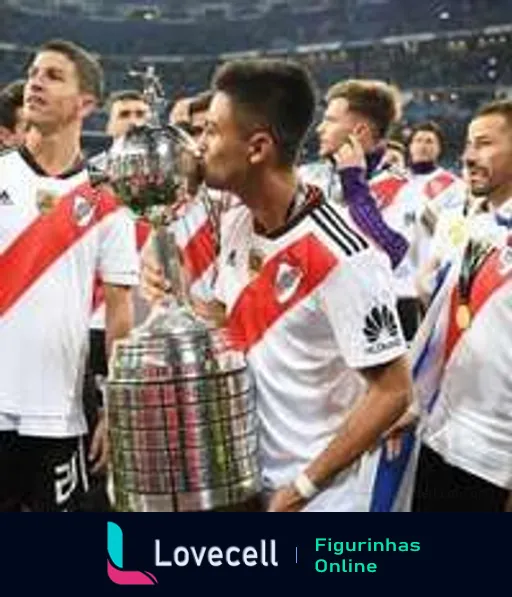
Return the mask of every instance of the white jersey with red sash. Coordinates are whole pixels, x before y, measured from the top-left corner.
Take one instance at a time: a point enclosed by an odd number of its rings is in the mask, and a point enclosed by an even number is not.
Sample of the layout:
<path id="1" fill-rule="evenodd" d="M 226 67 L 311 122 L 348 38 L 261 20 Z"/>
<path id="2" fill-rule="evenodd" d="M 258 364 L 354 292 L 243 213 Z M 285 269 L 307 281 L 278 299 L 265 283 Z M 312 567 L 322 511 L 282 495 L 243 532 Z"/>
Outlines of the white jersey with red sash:
<path id="1" fill-rule="evenodd" d="M 398 172 L 392 169 L 382 173 L 371 182 L 372 193 L 376 196 L 387 224 L 402 233 L 409 243 L 409 250 L 405 258 L 395 270 L 396 290 L 399 297 L 414 298 L 418 296 L 417 283 L 418 272 L 430 258 L 432 235 L 422 222 L 428 209 L 437 217 L 451 210 L 461 211 L 466 198 L 465 184 L 457 176 L 442 168 L 436 168 L 433 172 L 426 174 L 418 174 L 414 175 Z"/>
<path id="2" fill-rule="evenodd" d="M 105 283 L 131 286 L 138 282 L 138 267 L 133 220 L 126 209 L 120 207 L 114 197 L 105 191 L 91 188 L 85 170 L 66 178 L 52 178 L 38 171 L 21 152 L 11 152 L 0 157 L 0 191 L 5 199 L 0 207 L 0 268 L 2 280 L 0 290 L 0 429 L 15 429 L 26 435 L 58 437 L 79 435 L 86 431 L 81 402 L 82 373 L 88 346 L 88 331 L 95 275 L 99 271 Z"/>
<path id="3" fill-rule="evenodd" d="M 512 235 L 507 245 L 493 249 L 486 257 L 475 276 L 467 303 L 461 300 L 460 276 L 449 276 L 443 307 L 438 317 L 439 339 L 442 347 L 438 364 L 440 379 L 435 392 L 427 401 L 422 395 L 430 414 L 425 422 L 423 436 L 426 443 L 449 463 L 501 487 L 512 489 Z"/>
<path id="4" fill-rule="evenodd" d="M 189 285 L 190 297 L 210 302 L 214 297 L 214 284 L 216 273 L 216 261 L 219 248 L 220 218 L 235 205 L 239 204 L 239 200 L 233 196 L 210 189 L 202 186 L 196 196 L 185 201 L 175 210 L 178 218 L 172 225 L 177 245 L 181 251 L 183 268 Z"/>
<path id="5" fill-rule="evenodd" d="M 441 442 L 443 455 L 454 449 L 459 454 L 460 447 L 452 433 L 464 438 L 464 450 L 468 449 L 470 440 L 483 447 L 485 443 L 475 437 L 476 431 L 493 436 L 498 429 L 510 429 L 511 405 L 511 380 L 510 376 L 512 353 L 510 349 L 512 294 L 510 275 L 512 256 L 511 247 L 505 248 L 510 232 L 493 218 L 494 231 L 487 220 L 487 212 L 469 216 L 469 237 L 466 233 L 463 245 L 451 246 L 447 257 L 453 259 L 442 266 L 430 306 L 411 346 L 409 357 L 412 367 L 416 411 L 421 414 L 420 435 L 423 426 L 430 424 L 430 413 L 435 411 L 434 424 L 440 428 L 432 443 Z M 404 432 L 403 448 L 399 457 L 392 462 L 382 457 L 374 490 L 375 498 L 371 510 L 384 511 L 390 510 L 413 485 L 419 444 L 416 432 Z M 469 312 L 465 306 L 459 311 L 458 290 L 463 253 L 469 239 L 497 247 L 485 262 L 473 283 L 469 303 Z M 461 432 L 461 420 L 468 424 L 468 431 Z M 509 397 L 496 409 L 496 404 L 505 394 Z M 466 331 L 461 330 L 460 324 L 472 324 Z M 512 455 L 509 438 L 507 450 Z M 486 432 L 483 423 L 490 423 Z M 437 410 L 432 411 L 442 397 Z M 487 479 L 486 474 L 474 472 Z M 489 454 L 495 449 L 488 446 Z M 456 418 L 450 419 L 452 411 Z M 472 447 L 465 454 L 471 453 Z"/>
<path id="6" fill-rule="evenodd" d="M 460 212 L 465 204 L 467 197 L 467 188 L 463 180 L 443 167 L 439 167 L 429 174 L 417 174 L 413 176 L 411 184 L 411 192 L 420 193 L 422 200 L 417 216 L 418 226 L 418 237 L 417 241 L 418 251 L 418 260 L 421 268 L 429 260 L 432 250 L 432 243 L 434 230 L 430 230 L 429 226 L 425 225 L 425 221 L 438 221 L 441 216 L 451 211 Z"/>
<path id="7" fill-rule="evenodd" d="M 333 439 L 355 402 L 365 392 L 365 382 L 357 370 L 386 363 L 405 353 L 405 345 L 398 322 L 389 258 L 372 246 L 340 208 L 318 198 L 319 191 L 310 188 L 310 194 L 317 195 L 282 230 L 270 237 L 255 235 L 251 211 L 242 206 L 234 209 L 223 219 L 218 277 L 216 287 L 217 298 L 226 305 L 230 329 L 246 353 L 255 378 L 261 429 L 260 449 L 264 476 L 268 484 L 275 488 L 292 481 Z M 337 477 L 329 488 L 319 494 L 307 507 L 308 511 L 365 511 L 369 507 L 372 477 L 375 473 L 378 451 L 368 453 Z"/>

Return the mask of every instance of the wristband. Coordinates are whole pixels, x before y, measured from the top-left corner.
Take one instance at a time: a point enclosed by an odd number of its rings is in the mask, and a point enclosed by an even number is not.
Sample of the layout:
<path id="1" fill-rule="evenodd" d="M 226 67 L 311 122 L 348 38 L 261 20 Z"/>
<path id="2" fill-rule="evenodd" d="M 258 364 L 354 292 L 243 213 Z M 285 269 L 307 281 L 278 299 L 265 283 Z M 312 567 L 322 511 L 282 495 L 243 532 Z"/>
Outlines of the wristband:
<path id="1" fill-rule="evenodd" d="M 296 490 L 304 499 L 309 500 L 316 495 L 319 491 L 318 487 L 315 485 L 305 473 L 301 473 L 293 482 L 293 485 Z"/>

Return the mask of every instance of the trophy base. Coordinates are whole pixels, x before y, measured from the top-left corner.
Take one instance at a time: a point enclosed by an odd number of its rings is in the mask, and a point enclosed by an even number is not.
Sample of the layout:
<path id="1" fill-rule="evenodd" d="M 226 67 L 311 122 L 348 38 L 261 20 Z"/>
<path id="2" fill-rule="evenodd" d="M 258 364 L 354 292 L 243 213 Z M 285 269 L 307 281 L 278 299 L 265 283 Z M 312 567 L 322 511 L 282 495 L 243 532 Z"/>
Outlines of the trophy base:
<path id="1" fill-rule="evenodd" d="M 112 497 L 113 509 L 119 512 L 235 512 L 263 511 L 263 500 L 258 484 L 252 479 L 248 482 L 225 488 L 210 489 L 201 491 L 166 495 L 139 494 L 131 492 L 122 492 L 116 497 L 114 489 Z"/>

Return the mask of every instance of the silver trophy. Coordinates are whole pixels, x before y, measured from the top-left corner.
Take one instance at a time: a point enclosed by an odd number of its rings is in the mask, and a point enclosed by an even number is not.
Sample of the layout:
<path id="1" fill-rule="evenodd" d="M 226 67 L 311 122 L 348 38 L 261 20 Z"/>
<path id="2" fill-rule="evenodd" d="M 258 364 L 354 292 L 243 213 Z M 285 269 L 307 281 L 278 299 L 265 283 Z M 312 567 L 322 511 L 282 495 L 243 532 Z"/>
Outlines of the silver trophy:
<path id="1" fill-rule="evenodd" d="M 260 487 L 257 453 L 257 419 L 253 384 L 243 353 L 237 349 L 238 343 L 226 329 L 217 327 L 195 315 L 184 284 L 177 247 L 173 233 L 174 204 L 184 183 L 184 159 L 199 158 L 199 153 L 193 140 L 176 126 L 159 126 L 157 117 L 162 89 L 152 68 L 144 75 L 144 89 L 153 109 L 153 120 L 147 125 L 132 129 L 114 144 L 108 153 L 103 178 L 136 214 L 149 218 L 153 224 L 155 248 L 171 286 L 171 293 L 162 305 L 154 308 L 145 322 L 126 339 L 116 342 L 111 356 L 106 387 L 106 406 L 112 455 L 111 462 L 114 508 L 119 511 L 205 511 L 219 509 L 233 509 L 257 497 Z"/>

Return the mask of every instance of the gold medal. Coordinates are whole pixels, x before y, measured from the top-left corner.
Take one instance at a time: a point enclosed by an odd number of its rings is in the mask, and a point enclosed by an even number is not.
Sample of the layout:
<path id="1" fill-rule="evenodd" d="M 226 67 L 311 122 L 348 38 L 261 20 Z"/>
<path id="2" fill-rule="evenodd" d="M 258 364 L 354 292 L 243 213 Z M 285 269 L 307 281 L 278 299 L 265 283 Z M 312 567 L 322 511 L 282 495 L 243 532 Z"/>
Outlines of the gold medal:
<path id="1" fill-rule="evenodd" d="M 469 305 L 465 304 L 460 304 L 457 310 L 456 317 L 456 321 L 459 329 L 464 330 L 468 329 L 471 323 L 471 311 Z"/>
<path id="2" fill-rule="evenodd" d="M 466 237 L 467 228 L 467 224 L 465 218 L 458 218 L 451 223 L 448 233 L 453 246 L 458 247 L 462 245 Z"/>

